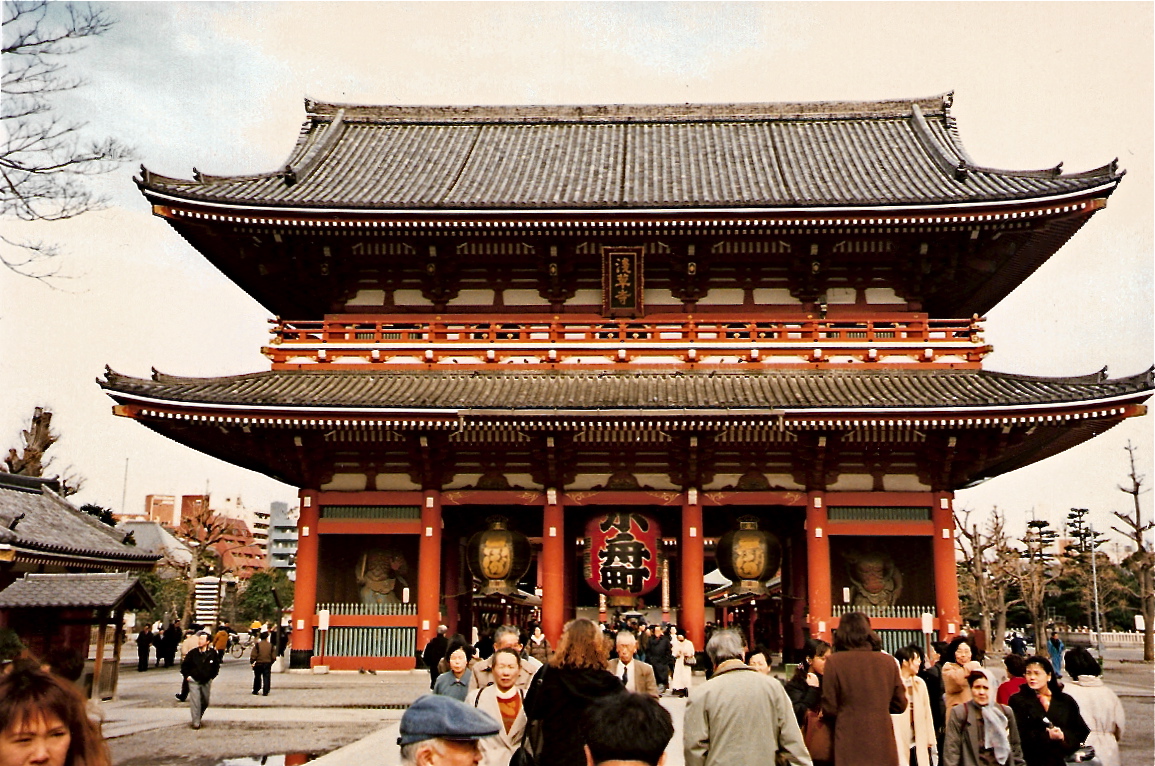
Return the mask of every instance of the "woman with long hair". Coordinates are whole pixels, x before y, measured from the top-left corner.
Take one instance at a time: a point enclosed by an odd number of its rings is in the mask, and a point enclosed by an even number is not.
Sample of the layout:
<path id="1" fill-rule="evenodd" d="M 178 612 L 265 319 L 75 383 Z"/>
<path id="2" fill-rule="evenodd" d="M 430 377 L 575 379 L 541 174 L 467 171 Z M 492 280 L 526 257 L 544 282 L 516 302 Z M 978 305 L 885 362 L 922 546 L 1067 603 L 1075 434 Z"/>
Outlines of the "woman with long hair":
<path id="1" fill-rule="evenodd" d="M 805 643 L 802 661 L 797 667 L 791 679 L 784 685 L 806 743 L 811 752 L 815 766 L 822 766 L 831 762 L 821 756 L 827 755 L 832 737 L 828 723 L 823 717 L 821 710 L 822 682 L 827 660 L 831 652 L 831 646 L 823 640 L 812 638 Z"/>
<path id="2" fill-rule="evenodd" d="M 881 652 L 881 641 L 871 627 L 869 618 L 861 612 L 851 612 L 841 616 L 834 638 L 835 653 L 827 659 L 822 684 L 822 710 L 824 718 L 834 720 L 834 763 L 839 764 L 869 764 L 873 766 L 898 766 L 899 760 L 895 737 L 882 735 L 893 730 L 889 715 L 902 712 L 907 708 L 905 689 L 897 664 L 892 657 Z"/>
<path id="3" fill-rule="evenodd" d="M 906 710 L 891 716 L 894 729 L 900 763 L 915 766 L 930 766 L 937 761 L 937 743 L 930 697 L 925 682 L 918 675 L 922 662 L 922 650 L 915 644 L 897 650 L 893 656 L 898 663 L 908 702 Z"/>
<path id="4" fill-rule="evenodd" d="M 1014 713 L 1010 707 L 999 704 L 994 698 L 996 692 L 986 671 L 972 671 L 966 679 L 971 691 L 971 699 L 952 708 L 948 718 L 944 743 L 942 766 L 1023 766 L 1024 760 Z"/>
<path id="5" fill-rule="evenodd" d="M 970 673 L 983 669 L 976 658 L 973 644 L 969 638 L 964 636 L 957 636 L 948 645 L 942 656 L 944 662 L 941 672 L 943 684 L 946 709 L 948 713 L 953 706 L 970 701 L 971 693 L 967 678 Z"/>
<path id="6" fill-rule="evenodd" d="M 584 617 L 567 622 L 551 661 L 537 672 L 525 698 L 525 709 L 528 720 L 541 731 L 540 752 L 534 752 L 537 762 L 551 766 L 585 766 L 584 738 L 580 723 L 587 709 L 603 698 L 626 692 L 619 678 L 608 671 L 609 644 L 596 624 Z"/>
<path id="7" fill-rule="evenodd" d="M 110 766 L 111 759 L 98 725 L 88 717 L 85 701 L 76 688 L 57 676 L 37 669 L 15 669 L 0 677 L 0 765 L 34 763 L 40 766 Z"/>
<path id="8" fill-rule="evenodd" d="M 1028 766 L 1062 766 L 1066 758 L 1081 746 L 1091 732 L 1081 715 L 1078 704 L 1071 696 L 1065 693 L 1048 658 L 1039 655 L 1027 658 L 1024 674 L 1026 685 L 1010 698 L 1009 705 L 1014 712 L 1022 743 L 1023 754 Z"/>
<path id="9" fill-rule="evenodd" d="M 1121 762 L 1118 743 L 1123 735 L 1125 724 L 1124 710 L 1115 692 L 1103 684 L 1099 663 L 1085 647 L 1076 647 L 1066 651 L 1065 665 L 1069 679 L 1062 690 L 1077 702 L 1081 716 L 1091 731 L 1085 743 L 1093 747 L 1097 757 L 1104 766 L 1120 766 Z"/>

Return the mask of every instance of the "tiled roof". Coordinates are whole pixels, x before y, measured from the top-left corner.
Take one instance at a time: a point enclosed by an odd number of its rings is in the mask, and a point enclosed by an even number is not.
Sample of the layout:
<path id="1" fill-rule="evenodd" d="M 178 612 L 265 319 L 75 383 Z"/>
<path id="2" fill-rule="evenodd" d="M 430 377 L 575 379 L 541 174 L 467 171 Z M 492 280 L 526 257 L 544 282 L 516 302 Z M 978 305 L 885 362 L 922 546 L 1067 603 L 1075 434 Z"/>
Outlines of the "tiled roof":
<path id="1" fill-rule="evenodd" d="M 165 563 L 172 565 L 179 564 L 187 564 L 192 558 L 192 551 L 158 522 L 141 520 L 123 520 L 115 528 L 120 532 L 126 534 L 131 533 L 139 551 L 146 552 L 167 560 Z"/>
<path id="2" fill-rule="evenodd" d="M 621 409 L 653 411 L 720 410 L 907 408 L 981 408 L 990 406 L 1071 403 L 1150 395 L 1153 389 L 1152 372 L 1107 381 L 1105 373 L 1080 377 L 1044 378 L 977 370 L 790 370 L 693 372 L 501 371 L 274 371 L 218 378 L 183 378 L 157 374 L 151 380 L 128 377 L 109 371 L 101 385 L 116 399 L 125 395 L 169 402 L 283 408 L 333 408 L 477 410 L 508 412 L 542 411 L 576 413 Z"/>
<path id="3" fill-rule="evenodd" d="M 83 573 L 79 574 L 28 574 L 12 583 L 0 592 L 0 608 L 113 608 L 121 606 L 152 608 L 152 599 L 137 578 L 124 573 Z"/>
<path id="4" fill-rule="evenodd" d="M 441 210 L 741 208 L 782 208 L 824 206 L 934 205 L 1036 198 L 1083 191 L 1116 181 L 1121 175 L 1113 164 L 1085 173 L 1062 175 L 1059 167 L 1038 171 L 1005 171 L 976 166 L 962 146 L 950 111 L 951 94 L 927 99 L 846 103 L 673 105 L 666 106 L 448 107 L 357 106 L 306 102 L 307 120 L 284 168 L 270 173 L 247 176 L 207 176 L 194 170 L 194 181 L 170 178 L 142 169 L 141 188 L 193 200 L 278 207 Z"/>
<path id="5" fill-rule="evenodd" d="M 116 563 L 149 564 L 157 558 L 154 554 L 123 544 L 124 533 L 75 508 L 51 490 L 52 482 L 0 473 L 0 543 L 17 548 L 65 556 L 79 556 L 106 560 L 112 565 Z"/>

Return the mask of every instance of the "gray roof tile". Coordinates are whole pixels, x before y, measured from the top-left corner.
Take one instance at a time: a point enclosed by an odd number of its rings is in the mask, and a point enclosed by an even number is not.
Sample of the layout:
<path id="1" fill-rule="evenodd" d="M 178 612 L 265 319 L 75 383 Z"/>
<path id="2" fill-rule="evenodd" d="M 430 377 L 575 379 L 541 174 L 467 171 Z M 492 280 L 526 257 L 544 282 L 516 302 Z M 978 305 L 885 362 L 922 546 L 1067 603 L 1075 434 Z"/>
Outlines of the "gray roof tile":
<path id="1" fill-rule="evenodd" d="M 1027 199 L 1090 189 L 1119 179 L 1114 164 L 1086 173 L 1065 176 L 1053 171 L 1004 171 L 974 166 L 958 139 L 947 96 L 919 100 L 845 103 L 557 107 L 378 107 L 307 103 L 307 120 L 283 171 L 236 177 L 199 175 L 192 182 L 143 171 L 142 188 L 191 199 L 246 205 L 380 209 L 594 209 L 920 205 Z M 968 169 L 963 178 L 954 171 L 960 164 Z"/>
<path id="2" fill-rule="evenodd" d="M 713 371 L 709 372 L 489 371 L 466 372 L 427 370 L 375 371 L 273 371 L 217 378 L 184 378 L 158 374 L 151 380 L 128 377 L 109 371 L 101 384 L 112 397 L 147 397 L 171 402 L 285 407 L 438 408 L 456 410 L 560 411 L 575 412 L 605 409 L 646 409 L 659 416 L 663 409 L 739 410 L 982 407 L 1004 405 L 1055 404 L 1102 400 L 1123 396 L 1146 398 L 1153 390 L 1152 372 L 1110 380 L 1100 375 L 1063 378 L 1044 378 L 978 370 L 818 370 Z"/>
<path id="3" fill-rule="evenodd" d="M 82 573 L 78 574 L 28 574 L 12 583 L 0 592 L 0 608 L 61 608 L 68 607 L 81 608 L 113 608 L 124 605 L 151 606 L 152 600 L 136 577 L 131 577 L 126 573 Z"/>
<path id="4" fill-rule="evenodd" d="M 72 506 L 40 481 L 30 481 L 25 477 L 0 473 L 0 543 L 50 553 L 82 556 L 136 564 L 153 562 L 156 557 L 148 552 L 123 544 L 124 534 Z"/>

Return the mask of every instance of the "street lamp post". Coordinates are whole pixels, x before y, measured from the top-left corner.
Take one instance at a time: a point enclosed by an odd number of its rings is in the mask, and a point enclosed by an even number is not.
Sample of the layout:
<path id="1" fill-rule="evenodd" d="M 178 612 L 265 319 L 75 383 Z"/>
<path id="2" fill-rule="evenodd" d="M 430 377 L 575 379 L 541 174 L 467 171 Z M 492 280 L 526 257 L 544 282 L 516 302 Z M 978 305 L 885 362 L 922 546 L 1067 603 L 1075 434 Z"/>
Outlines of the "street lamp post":
<path id="1" fill-rule="evenodd" d="M 1097 553 L 1094 533 L 1093 528 L 1089 527 L 1091 546 L 1093 590 L 1094 610 L 1096 640 L 1096 644 L 1100 662 L 1103 660 L 1103 651 L 1101 621 L 1100 606 L 1097 575 Z"/>

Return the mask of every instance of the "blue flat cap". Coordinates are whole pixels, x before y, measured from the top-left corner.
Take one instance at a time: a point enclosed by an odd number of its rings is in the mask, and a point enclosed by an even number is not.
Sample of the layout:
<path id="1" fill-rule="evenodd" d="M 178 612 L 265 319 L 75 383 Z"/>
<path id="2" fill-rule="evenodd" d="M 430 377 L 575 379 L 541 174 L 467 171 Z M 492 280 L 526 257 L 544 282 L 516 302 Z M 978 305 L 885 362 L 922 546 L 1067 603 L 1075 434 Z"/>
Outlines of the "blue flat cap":
<path id="1" fill-rule="evenodd" d="M 398 745 L 405 745 L 430 739 L 474 740 L 498 734 L 500 724 L 488 715 L 449 696 L 428 694 L 418 698 L 403 715 L 400 724 L 400 734 Z"/>

